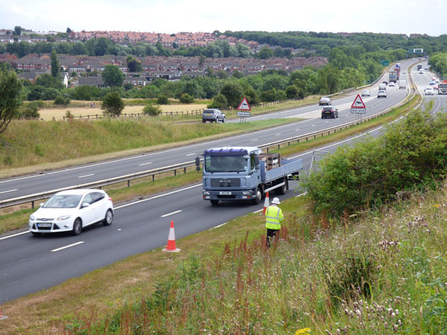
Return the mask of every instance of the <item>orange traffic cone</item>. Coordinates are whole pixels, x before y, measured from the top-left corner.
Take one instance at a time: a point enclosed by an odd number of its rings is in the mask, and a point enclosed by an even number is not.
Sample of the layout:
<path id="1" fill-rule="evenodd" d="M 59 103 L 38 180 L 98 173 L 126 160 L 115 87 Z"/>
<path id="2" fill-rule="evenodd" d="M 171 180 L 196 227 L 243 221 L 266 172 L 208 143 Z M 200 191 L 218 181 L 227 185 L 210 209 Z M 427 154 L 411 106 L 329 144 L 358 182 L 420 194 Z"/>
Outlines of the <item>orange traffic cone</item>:
<path id="1" fill-rule="evenodd" d="M 0 321 L 8 318 L 8 316 L 6 316 L 2 315 L 1 309 L 1 305 L 0 307 Z"/>
<path id="2" fill-rule="evenodd" d="M 163 249 L 163 251 L 174 252 L 178 252 L 181 250 L 177 248 L 176 247 L 175 239 L 174 224 L 172 219 L 168 237 L 167 247 Z"/>
<path id="3" fill-rule="evenodd" d="M 263 215 L 265 215 L 265 213 L 268 206 L 269 208 L 270 203 L 269 202 L 269 193 L 267 190 L 265 198 L 263 211 Z"/>

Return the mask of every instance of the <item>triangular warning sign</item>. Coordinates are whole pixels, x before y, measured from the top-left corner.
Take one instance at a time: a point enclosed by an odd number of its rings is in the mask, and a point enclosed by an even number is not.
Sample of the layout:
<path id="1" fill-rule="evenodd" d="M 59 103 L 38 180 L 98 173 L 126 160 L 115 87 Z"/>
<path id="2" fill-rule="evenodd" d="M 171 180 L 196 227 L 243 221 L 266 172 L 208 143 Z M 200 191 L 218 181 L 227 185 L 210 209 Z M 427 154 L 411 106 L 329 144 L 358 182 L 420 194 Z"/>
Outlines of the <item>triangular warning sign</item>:
<path id="1" fill-rule="evenodd" d="M 250 111 L 251 111 L 251 109 L 246 98 L 244 96 L 244 98 L 237 109 L 237 110 Z"/>
<path id="2" fill-rule="evenodd" d="M 351 108 L 358 108 L 365 109 L 366 107 L 360 95 L 358 94 L 355 99 L 352 105 L 351 104 Z"/>

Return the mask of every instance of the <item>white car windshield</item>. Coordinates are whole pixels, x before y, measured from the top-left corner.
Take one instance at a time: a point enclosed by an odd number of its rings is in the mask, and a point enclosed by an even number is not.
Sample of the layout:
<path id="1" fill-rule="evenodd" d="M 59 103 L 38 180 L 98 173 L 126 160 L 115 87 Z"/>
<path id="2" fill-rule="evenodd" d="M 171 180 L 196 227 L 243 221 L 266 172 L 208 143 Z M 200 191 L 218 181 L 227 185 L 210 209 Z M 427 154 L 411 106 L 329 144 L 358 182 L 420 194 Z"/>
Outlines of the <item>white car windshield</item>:
<path id="1" fill-rule="evenodd" d="M 43 206 L 45 208 L 73 208 L 77 207 L 80 201 L 82 196 L 80 195 L 55 195 L 46 202 Z"/>

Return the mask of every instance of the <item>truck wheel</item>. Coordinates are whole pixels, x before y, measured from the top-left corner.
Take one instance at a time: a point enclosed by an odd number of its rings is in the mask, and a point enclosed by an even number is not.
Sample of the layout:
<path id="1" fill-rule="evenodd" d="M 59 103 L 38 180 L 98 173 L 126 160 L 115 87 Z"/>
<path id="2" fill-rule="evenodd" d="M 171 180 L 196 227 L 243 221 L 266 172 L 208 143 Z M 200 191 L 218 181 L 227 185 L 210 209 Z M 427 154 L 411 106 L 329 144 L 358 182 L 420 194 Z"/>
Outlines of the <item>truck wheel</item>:
<path id="1" fill-rule="evenodd" d="M 288 188 L 288 180 L 284 180 L 285 184 L 282 186 L 278 188 L 277 188 L 275 193 L 280 194 L 278 195 L 283 195 L 287 192 Z"/>
<path id="2" fill-rule="evenodd" d="M 206 120 L 202 120 L 202 123 L 206 123 Z"/>
<path id="3" fill-rule="evenodd" d="M 262 192 L 260 187 L 258 187 L 256 192 L 255 196 L 252 201 L 254 205 L 256 205 L 260 203 L 262 199 Z"/>
<path id="4" fill-rule="evenodd" d="M 216 206 L 218 205 L 219 201 L 220 200 L 210 200 L 211 204 L 211 205 Z"/>

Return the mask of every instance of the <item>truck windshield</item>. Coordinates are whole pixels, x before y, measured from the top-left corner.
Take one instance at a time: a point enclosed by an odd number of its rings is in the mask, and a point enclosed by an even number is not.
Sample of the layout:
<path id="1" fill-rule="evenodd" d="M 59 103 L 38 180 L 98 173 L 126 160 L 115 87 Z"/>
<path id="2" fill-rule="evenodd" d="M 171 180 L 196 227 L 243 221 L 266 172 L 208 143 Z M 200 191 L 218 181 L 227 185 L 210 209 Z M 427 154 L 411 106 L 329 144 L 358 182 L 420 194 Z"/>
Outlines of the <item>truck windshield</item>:
<path id="1" fill-rule="evenodd" d="M 211 156 L 207 155 L 205 158 L 205 171 L 210 172 L 242 172 L 246 171 L 247 167 L 247 159 L 242 156 Z"/>

